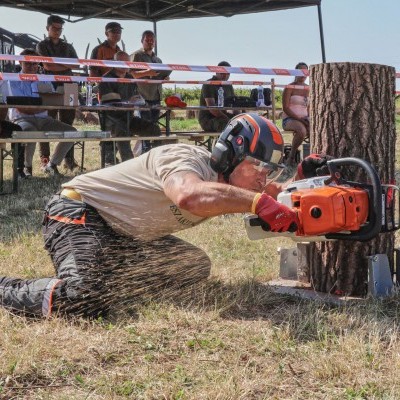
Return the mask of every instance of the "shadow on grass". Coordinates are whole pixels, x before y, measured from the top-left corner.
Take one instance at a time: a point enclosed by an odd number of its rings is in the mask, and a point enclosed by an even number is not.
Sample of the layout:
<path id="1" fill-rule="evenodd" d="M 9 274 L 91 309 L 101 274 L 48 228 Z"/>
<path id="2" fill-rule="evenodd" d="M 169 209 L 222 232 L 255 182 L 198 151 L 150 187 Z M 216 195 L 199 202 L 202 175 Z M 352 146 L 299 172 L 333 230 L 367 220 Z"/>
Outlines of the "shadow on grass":
<path id="1" fill-rule="evenodd" d="M 398 296 L 382 300 L 374 299 L 367 299 L 338 306 L 313 300 L 306 300 L 285 294 L 274 293 L 268 285 L 252 280 L 235 284 L 228 284 L 211 279 L 172 295 L 164 296 L 162 292 L 154 293 L 153 297 L 145 300 L 140 298 L 133 299 L 122 308 L 117 304 L 112 305 L 108 314 L 89 318 L 75 315 L 56 315 L 83 329 L 94 322 L 108 329 L 109 323 L 121 325 L 129 324 L 155 310 L 160 317 L 174 309 L 197 313 L 206 319 L 209 312 L 218 314 L 222 321 L 265 321 L 274 331 L 275 339 L 286 344 L 291 341 L 298 343 L 319 342 L 337 343 L 339 339 L 352 334 L 364 341 L 371 335 L 379 338 L 380 342 L 388 344 L 398 340 L 400 332 L 400 300 Z M 22 318 L 28 323 L 36 323 L 42 319 L 15 314 L 15 317 Z"/>
<path id="2" fill-rule="evenodd" d="M 15 194 L 5 194 L 0 196 L 0 240 L 5 243 L 11 242 L 25 233 L 32 232 L 40 232 L 44 208 L 49 198 L 61 189 L 61 184 L 71 179 L 70 175 L 65 177 L 36 177 L 19 181 L 19 191 Z M 10 181 L 6 181 L 3 190 L 7 191 L 11 190 Z"/>
<path id="3" fill-rule="evenodd" d="M 383 299 L 368 298 L 349 302 L 339 305 L 325 303 L 321 301 L 302 299 L 291 295 L 275 293 L 268 285 L 254 281 L 249 281 L 236 284 L 227 284 L 217 281 L 208 281 L 188 302 L 186 296 L 180 303 L 177 297 L 173 303 L 178 306 L 200 311 L 217 311 L 222 319 L 256 321 L 262 320 L 270 322 L 273 326 L 281 331 L 285 331 L 289 339 L 303 342 L 327 340 L 335 340 L 352 332 L 362 335 L 367 335 L 373 332 L 379 335 L 382 341 L 390 341 L 391 334 L 400 335 L 400 297 L 397 295 Z"/>

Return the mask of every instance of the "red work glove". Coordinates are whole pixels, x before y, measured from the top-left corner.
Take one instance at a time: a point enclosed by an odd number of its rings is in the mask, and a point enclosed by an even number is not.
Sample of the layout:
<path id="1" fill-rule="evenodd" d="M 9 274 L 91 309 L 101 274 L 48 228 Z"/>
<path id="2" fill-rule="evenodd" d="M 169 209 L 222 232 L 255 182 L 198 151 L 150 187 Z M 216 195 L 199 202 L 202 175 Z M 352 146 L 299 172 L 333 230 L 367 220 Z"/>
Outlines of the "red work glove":
<path id="1" fill-rule="evenodd" d="M 329 170 L 327 165 L 327 161 L 333 159 L 333 157 L 326 155 L 312 154 L 307 157 L 298 165 L 297 170 L 298 175 L 300 179 L 309 178 L 317 176 L 330 175 Z"/>
<path id="2" fill-rule="evenodd" d="M 252 208 L 252 212 L 258 215 L 258 217 L 263 221 L 262 228 L 267 231 L 278 232 L 295 232 L 298 228 L 298 220 L 296 212 L 295 212 L 286 206 L 278 202 L 270 196 L 264 193 L 258 193 L 254 198 Z"/>

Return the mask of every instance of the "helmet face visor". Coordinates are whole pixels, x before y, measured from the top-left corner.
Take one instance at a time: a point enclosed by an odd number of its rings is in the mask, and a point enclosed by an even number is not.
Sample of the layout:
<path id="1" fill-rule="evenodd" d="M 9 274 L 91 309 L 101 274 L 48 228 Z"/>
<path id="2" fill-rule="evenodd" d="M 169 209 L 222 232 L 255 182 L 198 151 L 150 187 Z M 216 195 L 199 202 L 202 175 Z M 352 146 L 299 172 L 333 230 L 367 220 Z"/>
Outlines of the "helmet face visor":
<path id="1" fill-rule="evenodd" d="M 267 163 L 257 159 L 250 156 L 246 156 L 245 159 L 248 163 L 252 165 L 255 170 L 261 173 L 261 172 L 265 172 L 266 182 L 266 183 L 270 183 L 271 182 L 280 176 L 283 170 L 283 168 L 278 168 L 278 166 L 273 166 L 269 163 Z"/>

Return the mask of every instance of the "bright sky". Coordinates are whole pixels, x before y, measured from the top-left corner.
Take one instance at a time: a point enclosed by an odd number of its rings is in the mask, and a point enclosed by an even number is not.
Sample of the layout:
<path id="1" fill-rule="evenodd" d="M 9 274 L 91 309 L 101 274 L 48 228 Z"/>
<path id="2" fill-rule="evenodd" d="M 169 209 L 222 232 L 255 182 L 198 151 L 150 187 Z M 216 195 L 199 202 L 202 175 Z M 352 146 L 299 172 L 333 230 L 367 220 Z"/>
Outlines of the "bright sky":
<path id="1" fill-rule="evenodd" d="M 229 61 L 234 66 L 293 68 L 297 62 L 304 61 L 309 64 L 316 64 L 322 62 L 320 45 L 317 6 L 297 9 L 236 16 L 229 18 L 215 17 L 161 22 L 157 24 L 158 42 L 158 55 L 166 63 L 172 63 L 202 65 L 215 65 L 222 60 Z M 399 27 L 400 7 L 400 0 L 322 0 L 322 10 L 326 57 L 328 62 L 362 62 L 383 64 L 394 66 L 400 73 L 400 31 Z M 89 58 L 91 49 L 98 43 L 97 38 L 104 41 L 104 25 L 111 20 L 101 20 L 97 19 L 76 23 L 66 23 L 64 33 L 68 41 L 73 44 L 80 57 L 85 57 L 86 46 L 90 43 Z M 43 39 L 47 16 L 39 13 L 21 11 L 1 6 L 1 27 L 14 32 L 29 33 Z M 122 37 L 128 54 L 141 47 L 140 38 L 143 30 L 153 28 L 152 23 L 132 21 L 119 21 L 124 28 Z M 171 79 L 208 79 L 211 75 L 203 73 L 176 73 L 171 74 Z M 232 75 L 230 79 L 260 80 L 260 76 L 240 75 Z M 285 78 L 276 78 L 277 83 L 286 83 Z M 397 79 L 397 88 L 400 88 L 400 79 Z"/>

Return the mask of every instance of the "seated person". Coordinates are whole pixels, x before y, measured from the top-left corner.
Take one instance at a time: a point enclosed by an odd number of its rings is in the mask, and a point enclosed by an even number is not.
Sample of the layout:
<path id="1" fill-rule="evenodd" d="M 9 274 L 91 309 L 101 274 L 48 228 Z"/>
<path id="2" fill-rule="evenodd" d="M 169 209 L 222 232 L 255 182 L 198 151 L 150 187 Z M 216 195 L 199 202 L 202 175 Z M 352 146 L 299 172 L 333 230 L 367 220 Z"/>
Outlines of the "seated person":
<path id="1" fill-rule="evenodd" d="M 128 111 L 104 111 L 105 120 L 103 129 L 110 130 L 113 137 L 130 137 L 133 135 L 160 136 L 160 130 L 159 126 L 147 120 L 133 116 L 129 120 L 129 131 L 128 128 L 128 118 L 127 113 L 132 113 Z M 99 94 L 101 104 L 124 102 L 129 102 L 136 95 L 138 95 L 137 85 L 133 83 L 102 82 L 99 85 Z M 130 141 L 117 141 L 116 145 L 123 162 L 134 157 L 130 144 Z M 114 68 L 104 75 L 104 77 L 117 78 L 125 78 L 134 79 L 129 72 L 129 68 Z M 114 155 L 112 142 L 104 142 L 105 162 L 108 166 L 114 164 Z M 114 56 L 114 60 L 119 61 L 129 61 L 129 55 L 122 51 L 118 51 Z"/>
<path id="2" fill-rule="evenodd" d="M 0 110 L 0 138 L 12 138 L 12 131 L 21 131 L 22 129 L 17 125 L 5 120 L 6 118 L 8 109 L 6 108 Z M 17 144 L 18 150 L 18 175 L 21 179 L 27 177 L 24 172 L 24 148 L 21 144 Z M 8 89 L 8 82 L 4 81 L 0 81 L 0 97 L 2 100 L 0 103 L 4 103 L 9 92 Z"/>
<path id="3" fill-rule="evenodd" d="M 76 129 L 71 126 L 48 116 L 48 112 L 42 108 L 25 108 L 22 106 L 18 106 L 9 110 L 10 119 L 21 127 L 23 131 L 75 131 Z M 61 162 L 67 153 L 69 149 L 73 146 L 73 142 L 66 142 L 62 143 L 58 143 L 53 154 L 48 163 L 43 168 L 44 172 L 53 175 L 59 175 L 57 167 Z M 13 96 L 39 97 L 37 81 L 10 81 L 10 95 Z M 32 164 L 36 143 L 28 143 L 25 150 L 25 174 L 32 174 Z M 28 74 L 38 74 L 38 62 L 21 61 L 21 73 Z M 32 49 L 25 49 L 19 55 L 31 55 L 38 56 L 38 53 Z M 50 88 L 52 86 L 49 82 Z"/>
<path id="4" fill-rule="evenodd" d="M 308 101 L 309 90 L 302 88 L 284 88 L 282 98 L 283 107 L 282 126 L 284 130 L 289 130 L 293 131 L 293 137 L 291 150 L 285 163 L 289 166 L 293 166 L 297 165 L 295 159 L 296 153 L 305 138 L 309 137 L 309 124 Z M 309 86 L 305 84 L 307 77 L 303 76 L 296 76 L 293 82 L 288 85 L 294 85 Z M 308 65 L 303 62 L 301 62 L 296 65 L 295 69 L 308 69 Z"/>
<path id="5" fill-rule="evenodd" d="M 203 130 L 213 132 L 221 132 L 229 121 L 235 115 L 224 110 L 220 110 L 216 108 L 211 110 L 201 110 L 199 114 L 199 123 Z M 200 98 L 200 106 L 209 106 L 207 107 L 217 106 L 218 102 L 218 90 L 222 87 L 224 91 L 224 100 L 235 95 L 232 85 L 224 85 L 222 86 L 206 84 L 202 86 Z M 228 81 L 231 73 L 224 73 L 217 73 L 208 81 Z M 218 64 L 218 66 L 226 66 L 230 67 L 230 63 L 223 61 Z"/>
<path id="6" fill-rule="evenodd" d="M 50 57 L 78 58 L 76 51 L 72 45 L 61 38 L 62 33 L 65 23 L 64 19 L 57 15 L 50 15 L 47 19 L 47 23 L 46 27 L 47 33 L 47 37 L 36 45 L 36 50 L 41 56 Z M 67 64 L 49 63 L 43 63 L 44 74 L 50 74 L 69 76 L 73 75 L 72 69 L 75 67 Z M 76 109 L 54 109 L 49 111 L 49 114 L 52 118 L 57 119 L 69 125 L 73 125 L 76 113 Z M 40 142 L 39 146 L 40 150 L 41 162 L 44 167 L 47 164 L 50 157 L 50 142 Z M 66 168 L 72 171 L 79 166 L 74 159 L 74 150 L 73 146 L 67 154 L 64 165 Z M 55 88 L 63 86 L 63 83 L 52 83 Z"/>

